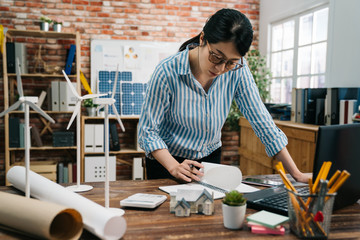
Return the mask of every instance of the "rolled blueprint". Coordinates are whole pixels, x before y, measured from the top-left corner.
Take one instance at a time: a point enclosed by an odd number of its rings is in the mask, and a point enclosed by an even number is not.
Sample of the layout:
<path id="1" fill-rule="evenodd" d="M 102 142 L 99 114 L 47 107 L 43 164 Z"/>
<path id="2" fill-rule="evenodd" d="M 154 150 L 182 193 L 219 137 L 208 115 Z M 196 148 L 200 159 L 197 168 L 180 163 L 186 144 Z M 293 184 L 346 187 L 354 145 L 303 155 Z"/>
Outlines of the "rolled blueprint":
<path id="1" fill-rule="evenodd" d="M 102 239 L 119 239 L 124 235 L 126 228 L 126 222 L 124 218 L 96 203 L 78 194 L 68 190 L 62 186 L 53 182 L 46 178 L 30 170 L 29 178 L 31 183 L 30 192 L 32 196 L 43 201 L 52 202 L 73 208 L 80 212 L 82 216 L 85 228 L 97 236 Z M 25 168 L 20 166 L 14 166 L 8 171 L 7 176 L 8 181 L 16 188 L 22 191 L 25 189 Z"/>
<path id="2" fill-rule="evenodd" d="M 0 224 L 13 231 L 18 231 L 24 234 L 49 239 L 78 239 L 81 235 L 83 228 L 82 218 L 79 212 L 75 210 L 58 204 L 45 202 L 13 194 L 2 192 L 0 192 Z"/>

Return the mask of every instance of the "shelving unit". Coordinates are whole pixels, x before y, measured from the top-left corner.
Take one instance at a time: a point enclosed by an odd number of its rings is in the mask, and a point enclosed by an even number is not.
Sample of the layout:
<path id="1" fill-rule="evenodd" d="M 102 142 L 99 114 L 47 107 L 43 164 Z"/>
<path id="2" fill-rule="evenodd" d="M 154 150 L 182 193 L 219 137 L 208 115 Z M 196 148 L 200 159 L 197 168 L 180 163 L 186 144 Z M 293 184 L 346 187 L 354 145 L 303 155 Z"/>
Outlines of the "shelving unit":
<path id="1" fill-rule="evenodd" d="M 110 151 L 109 154 L 114 155 L 118 158 L 120 156 L 145 156 L 145 152 L 137 147 L 137 138 L 136 131 L 130 131 L 126 129 L 127 122 L 134 122 L 134 125 L 137 126 L 139 118 L 138 116 L 120 116 L 121 119 L 125 126 L 125 133 L 129 135 L 133 138 L 133 142 L 128 144 L 130 146 L 121 147 L 120 151 Z M 81 119 L 81 171 L 82 181 L 84 181 L 85 157 L 88 156 L 104 156 L 104 151 L 100 152 L 85 152 L 85 133 L 84 129 L 86 123 L 92 123 L 103 124 L 104 120 L 104 117 L 96 117 L 82 116 Z M 115 117 L 109 117 L 109 121 L 117 121 Z M 121 129 L 117 133 L 121 135 Z M 123 162 L 122 161 L 117 159 L 117 161 Z M 130 164 L 126 162 L 122 163 Z M 121 139 L 121 136 L 118 138 Z"/>
<path id="2" fill-rule="evenodd" d="M 38 38 L 47 40 L 50 39 L 75 41 L 77 51 L 76 52 L 76 74 L 69 76 L 73 79 L 76 78 L 77 87 L 77 91 L 81 93 L 80 76 L 80 40 L 80 36 L 79 32 L 73 33 L 62 33 L 50 31 L 46 32 L 44 31 L 22 30 L 10 29 L 6 32 L 3 44 L 6 47 L 6 42 L 9 41 L 16 42 L 16 38 Z M 4 109 L 6 109 L 13 103 L 15 94 L 14 85 L 9 83 L 9 79 L 16 79 L 16 73 L 7 73 L 7 57 L 6 48 L 4 46 L 3 59 L 3 75 Z M 23 113 L 23 111 L 14 111 L 4 116 L 5 150 L 5 175 L 14 163 L 15 159 L 15 153 L 25 149 L 21 148 L 9 148 L 9 115 L 18 115 Z M 30 73 L 21 75 L 23 82 L 28 78 L 39 79 L 50 82 L 54 79 L 63 79 L 63 75 L 58 74 Z M 77 146 L 63 147 L 42 146 L 44 147 L 31 147 L 31 151 L 41 151 L 64 150 L 75 150 Z M 44 111 L 52 116 L 62 114 L 66 114 L 70 117 L 71 112 Z M 34 115 L 39 115 L 31 110 L 30 119 L 34 118 Z M 10 184 L 6 180 L 6 185 Z"/>

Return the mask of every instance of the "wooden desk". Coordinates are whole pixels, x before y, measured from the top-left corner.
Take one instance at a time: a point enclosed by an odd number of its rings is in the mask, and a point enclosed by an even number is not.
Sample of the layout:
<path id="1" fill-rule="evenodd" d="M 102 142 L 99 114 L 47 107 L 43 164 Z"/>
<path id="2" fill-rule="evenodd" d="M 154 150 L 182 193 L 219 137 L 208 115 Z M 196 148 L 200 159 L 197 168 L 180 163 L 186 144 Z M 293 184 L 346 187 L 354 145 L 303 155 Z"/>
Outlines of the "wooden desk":
<path id="1" fill-rule="evenodd" d="M 286 232 L 285 236 L 258 235 L 252 234 L 246 226 L 241 230 L 229 230 L 223 227 L 223 223 L 221 205 L 221 200 L 215 200 L 215 214 L 211 216 L 192 214 L 188 217 L 175 217 L 175 215 L 169 213 L 169 195 L 167 200 L 155 210 L 142 210 L 125 208 L 125 218 L 127 222 L 127 229 L 123 239 L 205 239 L 269 239 L 273 240 L 280 239 L 297 239 L 295 235 L 289 232 L 289 228 L 286 224 Z M 159 186 L 177 184 L 174 180 L 156 180 L 134 181 L 128 180 L 113 182 L 110 183 L 110 207 L 119 207 L 119 201 L 130 195 L 140 192 L 145 193 L 166 194 L 158 189 Z M 360 205 L 356 204 L 333 214 L 330 235 L 330 239 L 360 239 Z M 88 192 L 80 194 L 104 206 L 104 198 L 103 183 L 93 183 L 94 189 Z M 0 239 L 26 239 L 26 238 L 16 235 L 0 230 Z M 98 239 L 86 230 L 85 230 L 81 239 Z M 17 191 L 10 187 L 0 187 L 1 191 L 17 193 Z M 247 215 L 256 212 L 255 210 L 247 209 Z"/>
<path id="2" fill-rule="evenodd" d="M 317 134 L 319 126 L 307 124 L 296 123 L 288 121 L 284 121 L 274 120 L 275 124 L 284 132 L 288 139 L 288 143 L 287 148 L 299 170 L 303 172 L 312 172 L 315 153 Z M 265 148 L 258 137 L 255 134 L 251 127 L 250 123 L 242 116 L 239 121 L 240 129 L 240 144 L 239 148 L 240 162 L 240 168 L 243 174 L 246 175 L 274 174 L 276 170 L 275 166 L 276 162 L 274 157 L 271 158 L 266 155 Z"/>

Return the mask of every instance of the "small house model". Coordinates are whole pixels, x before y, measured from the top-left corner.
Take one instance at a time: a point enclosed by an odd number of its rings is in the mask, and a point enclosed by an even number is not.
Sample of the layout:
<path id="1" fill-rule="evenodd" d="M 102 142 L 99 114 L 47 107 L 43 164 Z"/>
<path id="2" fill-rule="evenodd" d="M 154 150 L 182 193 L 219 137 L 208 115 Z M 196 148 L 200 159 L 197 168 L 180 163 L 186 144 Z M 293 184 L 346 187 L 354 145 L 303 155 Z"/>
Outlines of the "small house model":
<path id="1" fill-rule="evenodd" d="M 212 215 L 214 212 L 214 198 L 206 189 L 202 190 L 198 190 L 178 189 L 177 193 L 171 193 L 170 204 L 170 213 L 175 213 L 175 216 L 190 216 L 191 213 L 197 213 L 207 215 Z"/>

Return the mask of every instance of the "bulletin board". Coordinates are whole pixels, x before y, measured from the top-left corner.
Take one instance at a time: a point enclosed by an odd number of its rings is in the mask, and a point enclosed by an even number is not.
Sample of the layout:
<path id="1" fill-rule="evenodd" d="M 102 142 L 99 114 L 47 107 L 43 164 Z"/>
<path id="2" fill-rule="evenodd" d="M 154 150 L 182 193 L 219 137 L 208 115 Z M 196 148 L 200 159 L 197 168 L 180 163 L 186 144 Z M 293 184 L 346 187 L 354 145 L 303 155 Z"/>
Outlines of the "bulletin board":
<path id="1" fill-rule="evenodd" d="M 96 86 L 97 82 L 98 72 L 102 70 L 109 71 L 116 71 L 118 63 L 120 72 L 127 71 L 132 72 L 132 76 L 133 82 L 138 82 L 145 83 L 149 81 L 152 73 L 159 62 L 165 58 L 178 52 L 181 43 L 169 42 L 132 41 L 130 40 L 114 40 L 92 39 L 91 44 L 91 88 L 93 92 L 97 92 Z"/>

